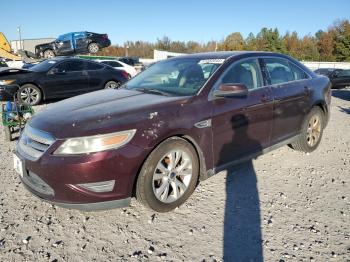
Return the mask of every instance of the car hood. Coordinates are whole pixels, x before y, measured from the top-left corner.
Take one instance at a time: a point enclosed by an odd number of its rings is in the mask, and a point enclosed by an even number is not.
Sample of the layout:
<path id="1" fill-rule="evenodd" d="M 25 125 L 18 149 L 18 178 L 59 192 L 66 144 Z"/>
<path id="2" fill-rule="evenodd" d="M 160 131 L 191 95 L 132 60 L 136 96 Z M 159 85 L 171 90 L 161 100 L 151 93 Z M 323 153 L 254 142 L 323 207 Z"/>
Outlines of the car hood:
<path id="1" fill-rule="evenodd" d="M 26 69 L 10 68 L 1 68 L 0 71 L 0 78 L 4 77 L 5 76 L 13 76 L 26 74 L 30 73 L 34 73 L 31 71 Z"/>
<path id="2" fill-rule="evenodd" d="M 32 127 L 48 133 L 58 139 L 101 134 L 134 128 L 143 121 L 147 121 L 153 117 L 153 114 L 158 114 L 158 111 L 163 110 L 172 104 L 185 104 L 189 97 L 177 97 L 149 94 L 138 91 L 123 89 L 118 90 L 110 89 L 93 92 L 64 100 L 48 106 L 47 108 L 33 116 L 28 124 Z"/>

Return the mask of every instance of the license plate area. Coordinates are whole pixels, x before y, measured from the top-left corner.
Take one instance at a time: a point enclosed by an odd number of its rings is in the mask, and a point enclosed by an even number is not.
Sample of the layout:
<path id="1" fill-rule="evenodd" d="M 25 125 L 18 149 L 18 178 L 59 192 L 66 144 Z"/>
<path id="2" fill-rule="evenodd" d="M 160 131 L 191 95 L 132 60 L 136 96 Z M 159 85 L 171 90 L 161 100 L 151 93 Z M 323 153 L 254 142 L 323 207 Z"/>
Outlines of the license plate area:
<path id="1" fill-rule="evenodd" d="M 23 161 L 15 154 L 13 154 L 13 162 L 15 171 L 22 177 L 23 177 L 24 173 L 24 168 Z"/>

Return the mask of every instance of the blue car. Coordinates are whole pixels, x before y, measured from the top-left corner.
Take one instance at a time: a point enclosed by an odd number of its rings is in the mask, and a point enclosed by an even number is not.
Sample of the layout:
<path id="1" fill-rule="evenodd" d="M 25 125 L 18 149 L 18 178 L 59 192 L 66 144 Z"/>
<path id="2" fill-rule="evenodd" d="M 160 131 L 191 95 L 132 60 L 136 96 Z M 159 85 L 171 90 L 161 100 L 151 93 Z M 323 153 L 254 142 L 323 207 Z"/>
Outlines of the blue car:
<path id="1" fill-rule="evenodd" d="M 89 53 L 96 53 L 102 48 L 110 46 L 111 42 L 107 34 L 101 34 L 84 31 L 80 32 L 73 32 L 61 35 L 54 41 L 49 43 L 37 45 L 35 48 L 35 53 L 37 57 L 50 58 L 57 56 L 78 54 Z"/>

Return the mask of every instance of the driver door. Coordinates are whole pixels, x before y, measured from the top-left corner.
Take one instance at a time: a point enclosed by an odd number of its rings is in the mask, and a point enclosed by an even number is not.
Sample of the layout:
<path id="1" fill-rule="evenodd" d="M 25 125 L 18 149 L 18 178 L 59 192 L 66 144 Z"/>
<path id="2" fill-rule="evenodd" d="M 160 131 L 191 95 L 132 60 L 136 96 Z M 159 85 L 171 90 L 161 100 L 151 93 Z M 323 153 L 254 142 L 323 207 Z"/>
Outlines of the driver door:
<path id="1" fill-rule="evenodd" d="M 218 171 L 224 169 L 230 165 L 251 155 L 256 153 L 260 153 L 262 150 L 270 145 L 270 136 L 272 128 L 273 106 L 273 100 L 270 88 L 264 85 L 264 83 L 260 68 L 259 60 L 256 58 L 243 59 L 233 63 L 226 71 L 213 88 L 217 88 L 222 84 L 237 83 L 244 84 L 248 89 L 248 95 L 244 97 L 216 97 L 211 94 L 212 112 L 212 122 L 213 142 L 214 164 Z"/>
<path id="2" fill-rule="evenodd" d="M 55 97 L 68 97 L 84 93 L 89 90 L 89 77 L 84 67 L 84 62 L 78 60 L 74 61 L 72 60 L 68 60 L 60 63 L 48 72 L 45 78 L 44 84 L 46 88 L 47 92 L 47 96 L 54 98 Z"/>
<path id="3" fill-rule="evenodd" d="M 72 53 L 73 49 L 72 40 L 72 34 L 66 34 L 61 36 L 56 40 L 58 40 L 56 44 L 57 48 L 57 54 L 59 55 L 63 55 L 67 54 Z"/>

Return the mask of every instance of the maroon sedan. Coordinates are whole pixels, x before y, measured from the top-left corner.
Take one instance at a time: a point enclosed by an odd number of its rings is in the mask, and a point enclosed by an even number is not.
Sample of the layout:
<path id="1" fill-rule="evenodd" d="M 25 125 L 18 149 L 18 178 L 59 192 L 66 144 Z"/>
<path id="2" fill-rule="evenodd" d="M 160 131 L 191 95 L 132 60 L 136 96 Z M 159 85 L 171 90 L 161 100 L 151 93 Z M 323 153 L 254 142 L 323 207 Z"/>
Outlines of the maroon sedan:
<path id="1" fill-rule="evenodd" d="M 288 143 L 295 149 L 307 152 L 315 150 L 319 144 L 329 117 L 330 85 L 328 78 L 316 75 L 297 61 L 285 55 L 263 52 L 218 52 L 188 55 L 169 59 L 155 64 L 125 84 L 122 88 L 99 91 L 71 98 L 52 105 L 32 118 L 22 133 L 16 148 L 15 158 L 15 168 L 19 173 L 23 184 L 34 194 L 44 200 L 63 207 L 92 210 L 127 206 L 133 195 L 146 206 L 160 212 L 166 212 L 182 204 L 191 194 L 199 181 L 207 178 L 238 163 L 254 157 Z"/>

